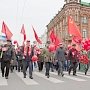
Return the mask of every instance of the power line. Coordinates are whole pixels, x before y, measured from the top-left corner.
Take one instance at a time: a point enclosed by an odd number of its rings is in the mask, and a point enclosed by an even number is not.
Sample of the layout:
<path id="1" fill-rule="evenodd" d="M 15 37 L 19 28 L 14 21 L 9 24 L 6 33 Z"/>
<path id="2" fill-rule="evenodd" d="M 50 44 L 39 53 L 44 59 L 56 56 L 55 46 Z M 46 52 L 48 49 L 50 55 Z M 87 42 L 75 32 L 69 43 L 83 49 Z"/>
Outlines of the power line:
<path id="1" fill-rule="evenodd" d="M 23 19 L 25 7 L 27 0 L 24 0 L 24 4 L 22 10 L 22 17 Z"/>

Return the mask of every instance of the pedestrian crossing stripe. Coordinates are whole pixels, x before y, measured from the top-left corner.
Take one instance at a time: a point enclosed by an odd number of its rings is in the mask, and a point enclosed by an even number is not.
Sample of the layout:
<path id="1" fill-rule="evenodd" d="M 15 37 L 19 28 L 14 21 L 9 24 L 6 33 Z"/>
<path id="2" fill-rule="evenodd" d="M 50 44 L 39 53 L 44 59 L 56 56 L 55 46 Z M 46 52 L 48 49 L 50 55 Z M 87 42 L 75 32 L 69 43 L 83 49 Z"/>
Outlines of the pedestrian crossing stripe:
<path id="1" fill-rule="evenodd" d="M 1 86 L 7 86 L 8 84 L 6 79 L 4 78 L 6 77 L 1 77 L 2 76 L 0 72 L 0 87 Z"/>
<path id="2" fill-rule="evenodd" d="M 85 73 L 83 72 L 76 72 L 79 74 L 84 74 L 85 76 Z M 89 75 L 90 77 L 90 73 L 88 71 L 87 73 L 87 77 Z"/>
<path id="3" fill-rule="evenodd" d="M 85 74 L 82 72 L 77 72 L 77 77 L 71 75 L 70 77 L 68 74 L 68 72 L 64 72 L 65 74 L 63 78 L 65 78 L 76 81 L 88 81 L 86 80 L 84 79 L 88 78 L 90 79 L 90 76 L 83 75 Z M 50 78 L 45 77 L 44 73 L 41 73 L 36 71 L 32 73 L 36 75 L 36 76 L 46 80 L 52 83 L 58 84 L 56 83 L 61 83 L 65 82 L 65 80 L 61 80 L 56 78 L 53 78 L 53 76 L 49 77 Z M 17 71 L 15 72 L 18 77 L 27 85 L 38 85 L 40 84 L 33 79 L 29 79 L 28 75 L 29 76 L 28 74 L 27 77 L 28 78 L 23 78 L 23 73 L 21 72 L 18 73 Z M 1 77 L 2 76 L 0 72 L 0 87 L 1 86 L 7 86 L 8 84 L 7 79 L 4 78 L 6 77 Z M 58 74 L 55 72 L 51 72 L 49 73 L 56 76 Z M 85 78 L 83 79 L 79 78 L 82 77 Z M 78 77 L 79 75 L 80 77 Z M 72 75 L 72 72 L 71 73 Z"/>
<path id="4" fill-rule="evenodd" d="M 19 72 L 15 72 L 23 82 L 27 85 L 38 85 L 40 84 L 35 81 L 31 79 L 27 76 L 27 78 L 25 78 L 23 77 L 23 73 L 21 72 L 17 73 Z"/>
<path id="5" fill-rule="evenodd" d="M 85 75 L 83 72 L 77 72 L 77 76 L 88 78 L 90 79 L 90 76 Z M 69 72 L 63 72 L 67 74 Z M 72 72 L 71 73 L 72 75 Z M 83 74 L 84 74 L 84 75 L 83 76 Z"/>
<path id="6" fill-rule="evenodd" d="M 64 75 L 64 79 L 65 78 L 77 81 L 86 81 L 86 80 L 74 77 L 66 75 Z M 58 74 L 54 72 L 50 72 L 51 74 L 56 75 Z M 66 71 L 66 73 L 67 73 L 67 72 Z"/>
<path id="7" fill-rule="evenodd" d="M 34 74 L 38 76 L 39 77 L 40 77 L 53 83 L 63 83 L 64 81 L 56 79 L 57 78 L 50 77 L 48 78 L 44 76 L 46 75 L 39 73 L 41 72 L 34 72 Z"/>

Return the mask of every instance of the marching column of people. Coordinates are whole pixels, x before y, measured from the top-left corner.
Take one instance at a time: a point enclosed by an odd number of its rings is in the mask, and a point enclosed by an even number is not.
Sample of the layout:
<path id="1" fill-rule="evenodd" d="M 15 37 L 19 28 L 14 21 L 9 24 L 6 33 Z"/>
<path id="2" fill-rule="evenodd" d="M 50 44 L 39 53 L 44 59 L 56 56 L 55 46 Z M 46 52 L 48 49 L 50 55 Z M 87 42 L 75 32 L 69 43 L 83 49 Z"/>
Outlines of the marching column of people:
<path id="1" fill-rule="evenodd" d="M 49 45 L 45 48 L 41 48 L 40 51 L 40 53 L 37 53 L 37 49 L 36 51 L 35 46 L 31 46 L 29 40 L 27 40 L 25 45 L 21 46 L 19 46 L 15 51 L 15 47 L 13 47 L 11 40 L 7 40 L 7 44 L 6 44 L 1 47 L 0 48 L 0 55 L 1 67 L 2 77 L 4 77 L 4 75 L 6 79 L 8 79 L 9 73 L 9 68 L 12 72 L 13 71 L 13 67 L 16 66 L 18 67 L 18 72 L 22 71 L 23 75 L 25 79 L 27 75 L 27 70 L 29 67 L 29 78 L 32 79 L 33 79 L 33 64 L 35 61 L 33 63 L 32 58 L 35 55 L 37 55 L 38 59 L 37 63 L 38 65 L 38 69 L 40 73 L 43 69 L 44 64 L 45 66 L 45 77 L 46 75 L 48 79 L 50 76 L 50 68 L 53 73 L 55 70 L 55 68 L 58 73 L 59 76 L 60 74 L 63 78 L 64 74 L 63 72 L 64 70 L 68 71 L 69 76 L 70 75 L 72 70 L 73 70 L 73 75 L 76 76 L 77 76 L 76 73 L 78 65 L 81 65 L 78 63 L 81 63 L 79 59 L 80 55 L 84 55 L 84 54 L 86 55 L 89 60 L 90 58 L 90 50 L 88 50 L 85 54 L 84 51 L 83 49 L 82 52 L 77 51 L 76 46 L 76 44 L 74 44 L 73 43 L 72 48 L 68 49 L 70 50 L 65 49 L 65 48 L 61 42 L 59 46 L 54 52 L 49 50 Z M 85 63 L 86 68 L 85 69 L 85 75 L 87 75 L 87 72 L 89 68 L 90 64 L 90 63 L 89 61 L 86 65 Z M 14 66 L 14 61 L 15 63 L 17 60 L 17 62 Z M 6 73 L 5 70 L 5 66 L 6 68 Z"/>

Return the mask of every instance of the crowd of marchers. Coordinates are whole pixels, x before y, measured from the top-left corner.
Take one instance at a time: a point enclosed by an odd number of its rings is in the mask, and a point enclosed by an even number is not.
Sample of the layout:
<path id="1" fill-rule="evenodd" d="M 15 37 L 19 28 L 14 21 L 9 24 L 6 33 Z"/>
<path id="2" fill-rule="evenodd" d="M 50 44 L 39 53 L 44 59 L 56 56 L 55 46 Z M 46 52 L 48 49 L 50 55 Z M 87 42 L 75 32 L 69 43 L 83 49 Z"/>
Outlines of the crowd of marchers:
<path id="1" fill-rule="evenodd" d="M 65 47 L 64 46 L 61 42 L 59 46 L 55 51 L 51 51 L 47 48 L 50 46 L 45 46 L 47 47 L 43 48 L 38 49 L 36 45 L 30 45 L 30 41 L 28 40 L 27 39 L 26 44 L 21 45 L 23 46 L 18 46 L 16 49 L 14 45 L 12 45 L 12 41 L 11 40 L 7 40 L 7 43 L 4 45 L 0 46 L 0 57 L 1 69 L 2 77 L 5 77 L 7 79 L 9 78 L 10 70 L 12 74 L 13 72 L 14 68 L 15 69 L 19 72 L 17 73 L 22 72 L 23 74 L 23 78 L 26 78 L 27 76 L 27 70 L 29 67 L 29 78 L 32 79 L 33 79 L 33 71 L 34 71 L 33 67 L 37 68 L 40 73 L 43 69 L 43 67 L 45 71 L 45 75 L 48 79 L 50 76 L 50 71 L 55 72 L 53 71 L 57 71 L 57 75 L 64 77 L 62 76 L 64 76 L 64 72 L 62 71 L 67 71 L 68 73 L 68 75 L 70 75 L 72 70 L 73 70 L 73 75 L 76 76 L 77 76 L 76 71 L 77 73 L 77 68 L 78 66 L 80 71 L 81 63 L 85 65 L 85 75 L 87 75 L 87 72 L 89 68 L 90 51 L 90 50 L 86 51 L 83 49 L 79 51 L 76 48 L 76 44 L 72 44 L 71 48 Z"/>

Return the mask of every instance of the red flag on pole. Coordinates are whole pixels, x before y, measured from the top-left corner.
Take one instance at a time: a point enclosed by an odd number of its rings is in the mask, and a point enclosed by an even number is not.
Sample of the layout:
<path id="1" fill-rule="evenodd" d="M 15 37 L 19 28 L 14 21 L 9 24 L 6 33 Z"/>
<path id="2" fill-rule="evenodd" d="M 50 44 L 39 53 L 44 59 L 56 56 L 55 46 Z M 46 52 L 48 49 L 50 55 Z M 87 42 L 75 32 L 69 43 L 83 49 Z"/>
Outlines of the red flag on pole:
<path id="1" fill-rule="evenodd" d="M 22 25 L 21 34 L 23 34 L 24 38 L 24 42 L 26 39 L 26 35 L 25 31 L 24 24 Z"/>
<path id="2" fill-rule="evenodd" d="M 75 40 L 77 43 L 76 39 L 78 39 L 80 42 L 82 40 L 82 36 L 79 30 L 79 29 L 74 21 L 70 15 L 68 18 L 68 30 L 69 34 L 71 34 L 72 35 L 74 39 L 72 40 Z"/>
<path id="3" fill-rule="evenodd" d="M 34 30 L 34 34 L 36 41 L 40 44 L 42 44 L 42 42 L 39 38 L 33 26 L 32 25 L 33 32 Z"/>
<path id="4" fill-rule="evenodd" d="M 52 29 L 49 36 L 51 43 L 54 43 L 56 47 L 57 46 L 60 44 L 60 39 L 56 36 L 54 32 L 54 28 L 52 28 Z"/>
<path id="5" fill-rule="evenodd" d="M 13 35 L 7 26 L 4 22 L 3 20 L 2 28 L 1 32 L 5 34 L 8 40 L 10 40 Z"/>
<path id="6" fill-rule="evenodd" d="M 61 41 L 56 35 L 55 43 L 56 47 L 59 45 L 60 45 Z"/>
<path id="7" fill-rule="evenodd" d="M 54 28 L 52 28 L 52 31 L 51 29 L 49 37 L 51 42 L 54 43 L 56 38 L 56 36 L 54 32 Z"/>

